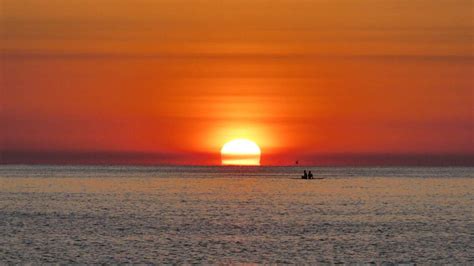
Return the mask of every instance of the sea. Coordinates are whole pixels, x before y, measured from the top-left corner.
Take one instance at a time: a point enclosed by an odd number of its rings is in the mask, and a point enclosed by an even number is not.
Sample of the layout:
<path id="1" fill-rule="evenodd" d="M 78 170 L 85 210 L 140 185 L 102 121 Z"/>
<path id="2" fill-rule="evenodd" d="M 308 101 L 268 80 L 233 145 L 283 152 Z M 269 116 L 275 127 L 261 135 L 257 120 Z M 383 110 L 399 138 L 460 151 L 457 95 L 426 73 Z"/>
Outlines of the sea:
<path id="1" fill-rule="evenodd" d="M 234 167 L 211 166 L 207 167 L 187 166 L 61 166 L 39 165 L 0 165 L 0 264 L 28 263 L 91 264 L 288 264 L 376 264 L 380 265 L 403 264 L 474 264 L 474 168 L 470 167 L 368 167 Z M 302 170 L 311 170 L 317 179 L 301 180 Z"/>

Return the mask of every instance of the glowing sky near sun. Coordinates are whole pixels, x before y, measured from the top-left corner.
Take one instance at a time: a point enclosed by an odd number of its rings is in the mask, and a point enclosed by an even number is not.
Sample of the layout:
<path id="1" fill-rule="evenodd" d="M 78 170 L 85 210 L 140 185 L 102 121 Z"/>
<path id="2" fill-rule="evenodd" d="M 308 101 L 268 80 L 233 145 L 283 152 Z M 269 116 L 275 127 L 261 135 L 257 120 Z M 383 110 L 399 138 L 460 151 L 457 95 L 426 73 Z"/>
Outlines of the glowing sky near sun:
<path id="1" fill-rule="evenodd" d="M 42 0 L 3 0 L 0 5 L 1 97 L 2 151 L 79 151 L 140 152 L 180 155 L 166 160 L 172 163 L 216 163 L 222 144 L 236 138 L 253 139 L 265 152 L 261 159 L 267 163 L 286 163 L 314 153 L 429 153 L 474 154 L 473 137 L 473 2 L 468 0 L 361 0 L 357 1 L 289 0 L 206 0 L 202 1 L 180 0 L 72 0 L 64 1 Z"/>

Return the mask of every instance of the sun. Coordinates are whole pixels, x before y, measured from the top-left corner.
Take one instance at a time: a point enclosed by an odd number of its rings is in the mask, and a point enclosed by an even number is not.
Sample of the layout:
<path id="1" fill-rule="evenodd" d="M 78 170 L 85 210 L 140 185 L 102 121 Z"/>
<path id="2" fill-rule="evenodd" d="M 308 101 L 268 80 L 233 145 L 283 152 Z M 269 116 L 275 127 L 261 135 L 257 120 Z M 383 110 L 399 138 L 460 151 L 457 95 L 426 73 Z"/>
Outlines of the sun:
<path id="1" fill-rule="evenodd" d="M 221 149 L 221 153 L 222 165 L 260 165 L 260 161 L 261 151 L 258 145 L 254 142 L 250 140 L 246 139 L 235 139 L 226 143 L 225 143 Z"/>

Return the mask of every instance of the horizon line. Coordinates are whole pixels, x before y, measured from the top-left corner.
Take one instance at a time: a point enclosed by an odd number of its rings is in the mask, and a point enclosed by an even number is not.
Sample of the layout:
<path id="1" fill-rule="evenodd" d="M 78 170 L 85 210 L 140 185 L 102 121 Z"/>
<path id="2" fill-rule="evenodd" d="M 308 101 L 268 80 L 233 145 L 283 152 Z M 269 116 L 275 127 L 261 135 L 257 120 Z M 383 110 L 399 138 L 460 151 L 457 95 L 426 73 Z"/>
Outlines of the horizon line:
<path id="1" fill-rule="evenodd" d="M 221 157 L 219 153 L 188 152 L 175 152 L 125 151 L 83 151 L 61 150 L 0 150 L 0 165 L 12 165 L 16 164 L 35 165 L 99 165 L 158 166 L 221 166 Z M 368 152 L 362 153 L 350 152 L 337 152 L 332 153 L 323 153 L 303 154 L 296 156 L 292 153 L 287 157 L 282 153 L 262 155 L 261 166 L 311 166 L 338 167 L 393 166 L 474 166 L 474 153 L 408 153 Z"/>

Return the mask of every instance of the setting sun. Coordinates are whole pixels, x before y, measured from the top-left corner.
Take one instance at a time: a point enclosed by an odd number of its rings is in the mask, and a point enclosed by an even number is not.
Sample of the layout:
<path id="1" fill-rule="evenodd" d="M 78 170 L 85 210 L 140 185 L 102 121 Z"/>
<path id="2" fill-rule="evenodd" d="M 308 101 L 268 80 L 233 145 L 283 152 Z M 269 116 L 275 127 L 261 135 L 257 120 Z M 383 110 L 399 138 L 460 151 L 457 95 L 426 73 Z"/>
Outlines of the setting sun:
<path id="1" fill-rule="evenodd" d="M 254 142 L 250 140 L 246 139 L 235 139 L 224 144 L 221 150 L 222 164 L 225 165 L 260 165 L 260 159 L 261 151 L 258 145 Z"/>

